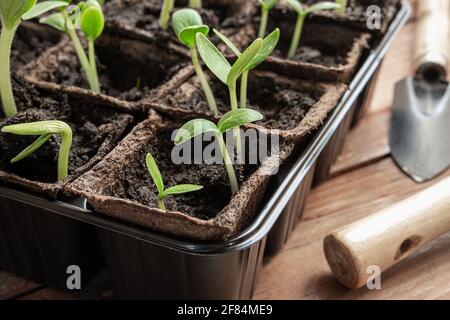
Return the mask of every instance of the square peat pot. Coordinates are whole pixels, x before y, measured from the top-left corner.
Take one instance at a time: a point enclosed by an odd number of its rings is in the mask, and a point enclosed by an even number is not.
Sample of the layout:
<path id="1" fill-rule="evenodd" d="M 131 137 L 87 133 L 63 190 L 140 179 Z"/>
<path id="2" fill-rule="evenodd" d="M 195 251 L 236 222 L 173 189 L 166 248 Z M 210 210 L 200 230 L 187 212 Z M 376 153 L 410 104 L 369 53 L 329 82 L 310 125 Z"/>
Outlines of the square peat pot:
<path id="1" fill-rule="evenodd" d="M 248 107 L 263 113 L 264 119 L 256 124 L 250 124 L 249 126 L 268 132 L 275 132 L 281 136 L 296 143 L 305 142 L 310 135 L 323 124 L 328 115 L 338 103 L 347 88 L 345 84 L 324 83 L 285 77 L 272 72 L 252 71 L 249 76 L 248 89 Z M 157 103 L 142 103 L 145 107 L 154 109 L 164 113 L 174 113 L 191 115 L 202 114 L 212 117 L 213 115 L 209 110 L 202 87 L 192 67 L 187 67 L 179 72 L 172 80 L 162 87 L 159 93 L 160 97 Z M 217 102 L 219 111 L 222 115 L 230 110 L 230 99 L 227 87 L 209 72 L 206 72 Z"/>
<path id="2" fill-rule="evenodd" d="M 304 26 L 302 36 L 296 56 L 292 59 L 286 58 L 294 30 L 296 15 L 290 10 L 272 10 L 269 19 L 268 33 L 278 27 L 280 28 L 280 40 L 275 50 L 259 68 L 276 72 L 287 76 L 318 81 L 349 83 L 356 72 L 365 53 L 370 47 L 371 35 L 345 26 L 331 23 L 315 23 L 307 19 Z M 230 37 L 241 49 L 248 47 L 257 36 L 259 25 L 258 21 L 254 21 Z"/>
<path id="3" fill-rule="evenodd" d="M 333 10 L 320 11 L 311 14 L 311 19 L 317 22 L 342 24 L 364 32 L 371 33 L 378 37 L 384 35 L 393 19 L 400 8 L 401 4 L 401 0 L 348 0 L 348 2 L 345 14 L 340 14 Z M 306 0 L 301 3 L 311 5 L 322 1 L 320 0 Z M 289 10 L 288 5 L 285 3 L 278 6 L 283 10 Z"/>
<path id="4" fill-rule="evenodd" d="M 73 133 L 73 140 L 69 163 L 69 176 L 61 182 L 57 182 L 57 159 L 60 142 L 60 138 L 52 138 L 32 155 L 14 164 L 10 164 L 10 159 L 31 144 L 37 137 L 0 133 L 0 185 L 29 194 L 36 194 L 48 199 L 63 198 L 63 187 L 90 169 L 110 152 L 127 132 L 134 121 L 133 116 L 117 111 L 94 99 L 87 103 L 83 100 L 61 92 L 37 91 L 23 81 L 21 88 L 18 82 L 14 82 L 16 100 L 20 111 L 16 116 L 0 119 L 0 127 L 11 124 L 58 119 L 70 125 Z M 67 267 L 71 265 L 79 265 L 85 273 L 84 281 L 88 281 L 101 264 L 101 258 L 96 251 L 98 249 L 95 230 L 84 224 L 56 215 L 25 201 L 17 201 L 5 196 L 1 193 L 0 200 L 2 209 L 0 213 L 0 243 L 1 241 L 0 259 L 5 270 L 38 282 L 61 289 L 67 289 L 65 280 Z M 27 93 L 21 95 L 21 89 Z"/>
<path id="5" fill-rule="evenodd" d="M 185 122 L 168 117 L 162 117 L 151 111 L 149 119 L 139 124 L 123 141 L 118 147 L 88 173 L 67 186 L 68 193 L 84 197 L 95 212 L 148 229 L 148 233 L 168 234 L 170 238 L 199 243 L 223 243 L 236 236 L 252 222 L 264 201 L 264 197 L 269 181 L 292 152 L 293 146 L 290 141 L 278 137 L 270 143 L 279 142 L 269 155 L 263 158 L 261 164 L 234 164 L 241 189 L 235 196 L 231 195 L 227 174 L 223 164 L 207 164 L 202 161 L 197 164 L 178 164 L 173 156 L 186 148 L 193 150 L 199 145 L 188 143 L 174 148 L 173 133 Z M 246 286 L 245 293 L 241 292 L 241 281 L 253 282 L 254 278 L 242 279 L 242 259 L 254 259 L 253 268 L 257 267 L 262 256 L 263 248 L 250 248 L 227 255 L 207 255 L 203 257 L 200 251 L 186 256 L 179 262 L 181 254 L 141 240 L 108 231 L 101 231 L 102 241 L 110 272 L 113 276 L 114 286 L 120 298 L 230 298 L 249 297 L 251 290 Z M 204 189 L 188 194 L 166 198 L 167 211 L 159 210 L 157 204 L 157 192 L 145 164 L 145 158 L 148 151 L 154 156 L 167 186 L 188 183 L 203 185 Z M 257 145 L 269 136 L 263 133 L 256 140 L 247 145 Z"/>
<path id="6" fill-rule="evenodd" d="M 168 31 L 163 30 L 160 26 L 159 21 L 163 0 L 112 0 L 105 5 L 105 14 L 108 21 L 106 28 L 106 33 L 117 34 L 129 38 L 134 38 L 146 41 L 150 40 L 169 41 L 179 46 L 184 48 L 179 41 L 172 29 L 170 19 Z M 199 11 L 204 23 L 212 28 L 216 28 L 227 34 L 233 33 L 247 23 L 257 10 L 256 6 L 250 1 L 222 0 L 202 0 L 202 7 Z M 175 0 L 175 10 L 188 7 L 188 0 Z"/>
<path id="7" fill-rule="evenodd" d="M 130 102 L 138 101 L 145 97 L 153 97 L 159 86 L 166 82 L 191 59 L 178 48 L 169 43 L 153 41 L 146 42 L 105 34 L 96 41 L 96 52 L 98 60 L 98 65 L 102 94 L 97 94 L 90 90 L 87 81 L 72 44 L 68 39 L 56 46 L 48 50 L 37 59 L 20 70 L 20 74 L 28 81 L 39 87 L 60 90 L 86 96 L 87 98 L 99 96 L 104 100 L 110 100 L 112 105 L 118 105 L 127 108 Z"/>

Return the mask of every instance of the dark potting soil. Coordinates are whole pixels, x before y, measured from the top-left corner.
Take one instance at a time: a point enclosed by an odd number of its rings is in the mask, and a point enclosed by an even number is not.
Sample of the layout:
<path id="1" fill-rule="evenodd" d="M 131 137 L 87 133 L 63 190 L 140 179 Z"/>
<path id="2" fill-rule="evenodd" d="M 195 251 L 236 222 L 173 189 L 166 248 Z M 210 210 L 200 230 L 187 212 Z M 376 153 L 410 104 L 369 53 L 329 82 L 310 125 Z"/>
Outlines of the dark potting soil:
<path id="1" fill-rule="evenodd" d="M 41 55 L 46 50 L 56 44 L 61 40 L 61 34 L 54 32 L 50 29 L 42 27 L 38 27 L 31 23 L 25 23 L 20 25 L 15 35 L 11 52 L 11 67 L 13 72 L 18 70 Z"/>
<path id="2" fill-rule="evenodd" d="M 155 88 L 167 81 L 181 68 L 185 65 L 187 59 L 154 44 L 145 43 L 135 40 L 121 39 L 117 37 L 105 35 L 96 41 L 97 66 L 101 84 L 101 92 L 129 101 L 136 101 L 152 95 Z M 88 89 L 89 87 L 84 72 L 76 55 L 70 43 L 64 48 L 53 52 L 48 58 L 37 60 L 37 66 L 30 72 L 36 80 L 51 82 L 58 84 L 75 86 Z"/>
<path id="3" fill-rule="evenodd" d="M 266 77 L 254 76 L 250 73 L 248 88 L 248 107 L 259 111 L 264 115 L 264 119 L 256 123 L 268 129 L 291 130 L 298 126 L 310 108 L 319 100 L 323 93 L 321 90 L 317 89 L 316 91 L 295 89 L 286 85 L 286 83 L 279 83 L 271 77 Z M 202 89 L 197 77 L 195 76 L 169 94 L 164 98 L 163 103 L 172 108 L 179 108 L 200 113 L 210 112 Z M 223 114 L 230 111 L 230 100 L 228 90 L 226 86 L 207 72 L 208 77 L 215 80 L 209 81 L 217 102 L 219 111 Z"/>
<path id="4" fill-rule="evenodd" d="M 325 66 L 330 67 L 338 67 L 345 64 L 347 61 L 347 57 L 340 55 L 333 55 L 327 54 L 323 52 L 318 49 L 307 46 L 302 46 L 298 48 L 295 56 L 291 60 L 304 62 L 316 64 Z M 274 50 L 274 56 L 282 59 L 286 59 L 287 45 L 285 50 Z"/>
<path id="5" fill-rule="evenodd" d="M 345 14 L 348 19 L 351 20 L 365 22 L 367 21 L 367 11 L 368 7 L 373 5 L 377 6 L 381 9 L 382 19 L 386 17 L 386 15 L 392 8 L 396 1 L 394 0 L 348 0 Z M 307 6 L 323 1 L 321 0 L 305 0 L 304 2 Z"/>
<path id="6" fill-rule="evenodd" d="M 163 0 L 148 0 L 144 1 L 140 0 L 116 0 L 106 4 L 105 11 L 109 23 L 113 25 L 126 25 L 151 32 L 161 38 L 167 37 L 171 34 L 173 35 L 171 28 L 167 31 L 163 31 L 159 24 L 159 19 Z M 220 26 L 229 27 L 234 27 L 243 23 L 238 17 L 239 13 L 238 9 L 240 4 L 233 0 L 203 0 L 203 8 L 199 10 L 205 24 L 216 28 Z M 184 8 L 188 6 L 188 0 L 177 0 L 175 3 L 175 9 Z"/>
<path id="7" fill-rule="evenodd" d="M 73 174 L 82 167 L 103 148 L 112 148 L 114 141 L 118 139 L 119 131 L 123 129 L 117 112 L 112 110 L 80 105 L 75 110 L 65 94 L 58 94 L 53 97 L 42 98 L 32 87 L 18 85 L 19 81 L 14 81 L 15 96 L 23 98 L 16 101 L 20 112 L 15 116 L 0 121 L 0 128 L 13 124 L 49 120 L 62 120 L 71 126 L 73 134 L 73 139 L 69 162 L 69 175 Z M 34 181 L 52 183 L 57 182 L 57 161 L 60 143 L 60 137 L 53 137 L 37 151 L 28 157 L 14 164 L 9 163 L 11 159 L 36 140 L 37 136 L 21 136 L 5 133 L 0 133 L 0 169 Z M 31 91 L 35 93 L 23 96 L 17 94 L 21 91 Z M 103 145 L 107 140 L 110 145 Z"/>
<path id="8" fill-rule="evenodd" d="M 149 146 L 144 148 L 134 157 L 134 161 L 127 166 L 116 179 L 117 183 L 108 187 L 104 192 L 104 196 L 109 196 L 132 200 L 153 208 L 157 208 L 157 191 L 145 164 L 146 153 L 150 152 L 154 157 L 162 174 L 165 186 L 169 187 L 180 184 L 195 184 L 205 186 L 202 190 L 183 195 L 171 196 L 164 201 L 168 210 L 180 212 L 202 219 L 207 220 L 215 216 L 224 209 L 231 199 L 230 185 L 224 165 L 218 164 L 209 165 L 203 164 L 197 165 L 173 164 L 171 156 L 174 144 L 170 137 L 179 126 L 172 127 L 159 128 Z M 240 184 L 248 178 L 257 169 L 257 165 L 233 165 Z"/>

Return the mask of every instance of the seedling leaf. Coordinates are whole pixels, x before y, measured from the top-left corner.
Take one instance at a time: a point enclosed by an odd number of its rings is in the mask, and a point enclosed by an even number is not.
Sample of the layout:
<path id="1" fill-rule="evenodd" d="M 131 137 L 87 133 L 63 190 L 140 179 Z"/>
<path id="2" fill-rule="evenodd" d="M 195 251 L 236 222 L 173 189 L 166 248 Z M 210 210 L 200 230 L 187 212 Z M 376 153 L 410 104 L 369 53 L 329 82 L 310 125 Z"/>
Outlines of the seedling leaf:
<path id="1" fill-rule="evenodd" d="M 24 15 L 32 9 L 36 5 L 37 0 L 20 0 L 22 1 L 14 0 L 0 0 L 0 13 L 3 26 L 9 29 L 13 29 L 19 24 L 22 17 Z"/>
<path id="2" fill-rule="evenodd" d="M 241 51 L 237 48 L 231 40 L 223 34 L 217 30 L 215 29 L 213 29 L 214 32 L 224 44 L 228 46 L 230 50 L 232 50 L 234 54 L 238 57 L 241 55 Z"/>
<path id="3" fill-rule="evenodd" d="M 178 145 L 182 144 L 187 141 L 199 135 L 203 134 L 207 132 L 217 132 L 217 126 L 212 122 L 208 120 L 200 119 L 195 119 L 188 122 L 182 126 L 177 133 L 175 140 L 175 144 Z"/>
<path id="4" fill-rule="evenodd" d="M 48 25 L 62 32 L 67 32 L 67 28 L 63 14 L 59 12 L 40 18 L 39 23 Z"/>
<path id="5" fill-rule="evenodd" d="M 288 0 L 289 5 L 298 13 L 296 14 L 304 14 L 304 10 L 302 4 L 297 0 Z"/>
<path id="6" fill-rule="evenodd" d="M 44 134 L 39 137 L 35 142 L 26 148 L 10 161 L 13 164 L 27 157 L 33 153 L 37 150 L 51 138 L 53 134 L 49 133 L 50 134 Z"/>
<path id="7" fill-rule="evenodd" d="M 86 36 L 90 40 L 94 40 L 98 38 L 102 34 L 104 27 L 105 23 L 104 18 L 100 4 L 96 0 L 92 0 L 87 2 L 83 7 L 80 17 L 80 24 L 81 28 Z"/>
<path id="8" fill-rule="evenodd" d="M 188 184 L 181 184 L 167 189 L 163 192 L 163 196 L 165 197 L 169 195 L 175 195 L 188 193 L 196 191 L 203 189 L 203 186 Z"/>
<path id="9" fill-rule="evenodd" d="M 314 12 L 326 10 L 337 9 L 341 8 L 341 5 L 337 3 L 333 2 L 321 2 L 312 5 L 307 8 L 305 12 L 308 14 Z"/>
<path id="10" fill-rule="evenodd" d="M 197 43 L 197 47 L 200 55 L 205 63 L 212 72 L 225 84 L 227 84 L 227 80 L 231 70 L 231 66 L 223 55 L 211 42 L 206 36 L 201 33 L 197 33 L 196 37 Z"/>
<path id="11" fill-rule="evenodd" d="M 263 119 L 263 115 L 259 112 L 251 109 L 246 108 L 244 109 L 240 109 L 228 112 L 221 118 L 217 126 L 219 131 L 223 133 L 231 129 L 239 127 L 248 123 L 259 121 Z"/>
<path id="12" fill-rule="evenodd" d="M 149 152 L 146 157 L 146 165 L 152 179 L 157 188 L 158 191 L 160 195 L 163 194 L 164 190 L 164 185 L 162 177 L 159 169 L 153 157 Z"/>
<path id="13" fill-rule="evenodd" d="M 266 37 L 264 39 L 261 48 L 258 53 L 252 60 L 247 67 L 246 70 L 251 70 L 255 68 L 265 60 L 273 51 L 276 47 L 278 43 L 280 36 L 280 32 L 279 28 L 276 28 L 273 32 Z"/>
<path id="14" fill-rule="evenodd" d="M 255 57 L 258 53 L 262 45 L 263 41 L 261 38 L 258 38 L 244 51 L 234 64 L 227 78 L 227 82 L 228 86 L 234 86 L 238 79 L 246 69 L 249 64 Z"/>
<path id="15" fill-rule="evenodd" d="M 196 41 L 196 34 L 200 32 L 206 36 L 209 32 L 209 26 L 204 25 L 201 17 L 198 12 L 192 9 L 182 9 L 174 12 L 172 19 L 172 23 L 174 30 L 181 42 L 190 48 L 194 48 Z"/>
<path id="16" fill-rule="evenodd" d="M 36 4 L 32 9 L 22 16 L 23 21 L 24 20 L 29 20 L 37 17 L 51 10 L 68 6 L 69 3 L 65 1 L 44 1 Z"/>

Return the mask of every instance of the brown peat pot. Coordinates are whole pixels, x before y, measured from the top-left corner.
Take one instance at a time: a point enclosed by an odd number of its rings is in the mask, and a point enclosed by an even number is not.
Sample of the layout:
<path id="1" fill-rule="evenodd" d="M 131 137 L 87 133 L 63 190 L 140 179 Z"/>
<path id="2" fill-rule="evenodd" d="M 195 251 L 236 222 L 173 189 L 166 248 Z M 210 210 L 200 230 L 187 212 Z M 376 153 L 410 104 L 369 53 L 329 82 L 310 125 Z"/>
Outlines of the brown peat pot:
<path id="1" fill-rule="evenodd" d="M 146 41 L 150 40 L 169 41 L 184 48 L 179 42 L 170 25 L 167 31 L 162 30 L 159 24 L 159 19 L 163 0 L 112 0 L 107 3 L 105 7 L 105 14 L 108 21 L 106 28 L 107 33 L 117 34 L 129 38 L 134 38 Z M 203 21 L 206 25 L 219 29 L 226 34 L 232 33 L 245 25 L 258 9 L 251 1 L 221 0 L 203 0 L 200 12 Z M 175 0 L 175 10 L 182 8 L 187 6 L 189 0 Z"/>
<path id="2" fill-rule="evenodd" d="M 0 185 L 53 199 L 61 199 L 63 186 L 90 169 L 112 150 L 125 134 L 134 121 L 133 116 L 122 113 L 92 100 L 87 104 L 82 100 L 61 92 L 50 92 L 35 90 L 33 86 L 16 78 L 14 82 L 15 97 L 19 110 L 23 110 L 13 117 L 0 119 L 0 127 L 11 124 L 47 120 L 59 119 L 71 125 L 74 136 L 69 163 L 69 175 L 63 182 L 58 182 L 56 177 L 59 140 L 54 138 L 29 157 L 15 164 L 10 164 L 10 160 L 37 138 L 0 133 Z M 77 265 L 84 271 L 82 282 L 86 284 L 103 267 L 102 256 L 98 254 L 99 246 L 95 228 L 58 215 L 49 215 L 47 210 L 33 207 L 26 203 L 17 202 L 2 196 L 0 200 L 0 239 L 1 245 L 0 254 L 1 268 L 40 283 L 44 283 L 60 289 L 66 289 L 67 268 L 72 265 Z"/>
<path id="3" fill-rule="evenodd" d="M 305 81 L 300 73 L 283 72 L 283 68 L 275 68 L 272 72 L 285 76 L 274 76 L 266 72 L 253 72 L 250 82 L 291 92 L 278 97 L 275 101 L 290 101 L 296 86 L 307 92 L 316 92 L 305 116 L 297 119 L 301 124 L 306 119 L 321 120 L 322 126 L 312 125 L 291 151 L 284 150 L 286 158 L 278 173 L 267 180 L 257 173 L 270 161 L 255 167 L 236 168 L 241 177 L 242 193 L 233 199 L 241 199 L 230 207 L 234 200 L 221 208 L 216 204 L 227 198 L 224 175 L 217 173 L 215 182 L 225 190 L 210 195 L 215 198 L 205 205 L 217 208 L 197 213 L 185 198 L 167 200 L 176 210 L 165 213 L 154 209 L 154 189 L 143 164 L 138 158 L 159 145 L 152 128 L 169 128 L 185 121 L 184 117 L 211 117 L 198 109 L 195 113 L 175 111 L 179 106 L 163 99 L 176 92 L 176 85 L 171 92 L 163 90 L 176 83 L 192 88 L 192 96 L 198 95 L 198 89 L 186 64 L 190 63 L 185 51 L 170 41 L 158 45 L 149 38 L 145 42 L 113 32 L 105 34 L 98 42 L 99 61 L 109 67 L 102 70 L 105 94 L 95 94 L 88 89 L 68 43 L 45 51 L 42 56 L 25 67 L 27 78 L 41 90 L 68 97 L 87 106 L 98 105 L 116 112 L 133 114 L 139 120 L 146 119 L 152 106 L 159 111 L 162 120 L 155 124 L 150 120 L 144 120 L 110 153 L 86 173 L 65 187 L 66 194 L 58 193 L 55 200 L 0 182 L 0 267 L 45 284 L 65 288 L 67 264 L 80 264 L 85 275 L 93 274 L 101 260 L 94 233 L 97 232 L 117 297 L 122 298 L 249 299 L 252 294 L 264 254 L 275 254 L 285 243 L 301 216 L 312 182 L 326 179 L 330 167 L 341 150 L 345 136 L 364 110 L 373 88 L 382 60 L 400 29 L 406 22 L 411 10 L 408 2 L 402 1 L 384 34 L 364 43 L 357 41 L 358 35 L 370 37 L 340 21 L 326 23 L 322 28 L 329 28 L 348 41 L 342 57 L 348 58 L 355 42 L 361 45 L 361 52 L 343 95 L 335 79 L 326 84 L 316 78 Z M 318 117 L 307 115 L 312 110 L 324 110 L 318 107 L 333 85 L 336 94 L 328 97 L 338 100 L 335 107 Z M 175 183 L 187 177 L 180 171 L 171 173 L 170 164 L 161 159 L 168 183 Z M 272 132 L 277 125 L 272 121 L 259 130 Z M 120 68 L 124 81 L 115 80 L 115 67 Z M 191 229 L 206 231 L 206 235 L 192 234 Z M 59 70 L 55 63 L 59 58 L 65 70 Z M 136 182 L 129 186 L 125 183 L 129 176 Z M 249 104 L 259 105 L 249 94 Z M 43 74 L 33 73 L 34 64 Z M 74 192 L 91 198 L 73 197 Z M 125 164 L 111 161 L 126 158 Z M 177 56 L 178 62 L 164 62 Z M 191 175 L 200 179 L 202 171 Z M 26 108 L 41 108 L 30 103 Z M 297 123 L 292 130 L 305 126 Z M 321 75 L 316 69 L 310 75 Z M 267 190 L 252 189 L 257 185 Z M 333 23 L 343 30 L 333 29 Z M 319 22 L 312 17 L 310 24 Z M 137 144 L 140 139 L 149 143 Z M 160 65 L 162 69 L 147 66 Z M 242 29 L 253 30 L 251 25 Z M 288 86 L 289 79 L 295 86 Z M 132 72 L 126 74 L 128 66 Z M 275 93 L 269 97 L 274 101 Z M 211 177 L 204 184 L 209 185 Z"/>
<path id="4" fill-rule="evenodd" d="M 179 237 L 200 240 L 226 240 L 239 233 L 252 219 L 260 208 L 270 177 L 278 172 L 279 168 L 292 151 L 293 144 L 277 137 L 276 141 L 281 144 L 274 152 L 260 160 L 261 165 L 254 164 L 234 165 L 241 189 L 235 196 L 231 195 L 227 173 L 223 164 L 173 164 L 173 154 L 182 151 L 183 145 L 176 151 L 172 140 L 174 132 L 190 119 L 182 121 L 167 117 L 162 117 L 152 112 L 149 119 L 137 126 L 122 142 L 115 150 L 89 172 L 66 187 L 69 192 L 86 198 L 96 211 L 158 231 L 166 232 Z M 186 195 L 181 195 L 167 199 L 167 211 L 159 210 L 157 204 L 157 192 L 145 164 L 146 153 L 154 155 L 167 186 L 182 184 L 197 184 L 205 186 L 203 190 Z M 272 138 L 261 132 L 261 136 L 248 142 L 253 145 L 260 143 L 270 143 Z M 273 146 L 268 146 L 269 151 Z"/>
<path id="5" fill-rule="evenodd" d="M 110 35 L 105 35 L 96 41 L 96 50 L 99 61 L 99 70 L 102 94 L 93 93 L 89 88 L 83 71 L 70 41 L 65 41 L 56 46 L 49 49 L 37 59 L 20 70 L 20 74 L 24 76 L 28 81 L 39 87 L 48 88 L 86 95 L 87 97 L 100 96 L 105 100 L 111 100 L 113 106 L 118 105 L 126 108 L 128 102 L 138 101 L 146 97 L 156 97 L 157 88 L 169 80 L 177 71 L 190 60 L 180 52 L 179 48 L 165 43 L 147 42 Z"/>
<path id="6" fill-rule="evenodd" d="M 248 107 L 263 113 L 264 119 L 255 124 L 248 125 L 269 132 L 276 131 L 281 136 L 297 143 L 316 130 L 323 122 L 331 110 L 335 107 L 347 88 L 346 84 L 338 83 L 324 83 L 288 78 L 271 72 L 253 71 L 250 75 L 248 85 Z M 204 114 L 211 117 L 212 113 L 210 112 L 200 84 L 191 67 L 187 67 L 179 72 L 170 82 L 161 87 L 158 102 L 152 103 L 140 102 L 145 106 L 162 112 L 192 115 L 199 114 Z M 208 71 L 207 76 L 211 85 L 221 114 L 225 113 L 230 109 L 228 88 Z"/>

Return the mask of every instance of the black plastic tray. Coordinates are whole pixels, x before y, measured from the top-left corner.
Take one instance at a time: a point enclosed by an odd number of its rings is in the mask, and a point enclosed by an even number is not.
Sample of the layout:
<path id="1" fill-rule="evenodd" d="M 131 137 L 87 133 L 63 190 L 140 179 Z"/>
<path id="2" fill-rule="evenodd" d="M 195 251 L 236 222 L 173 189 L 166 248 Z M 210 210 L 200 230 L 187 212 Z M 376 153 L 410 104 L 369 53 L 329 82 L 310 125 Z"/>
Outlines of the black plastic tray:
<path id="1" fill-rule="evenodd" d="M 274 179 L 267 203 L 253 223 L 237 237 L 227 242 L 215 243 L 192 242 L 153 232 L 99 215 L 90 210 L 86 201 L 81 199 L 71 204 L 51 201 L 0 186 L 0 267 L 36 281 L 59 288 L 65 288 L 65 278 L 57 276 L 64 272 L 69 264 L 81 265 L 83 274 L 94 274 L 101 266 L 101 255 L 96 247 L 95 232 L 99 235 L 102 248 L 117 297 L 128 299 L 160 299 L 167 298 L 190 299 L 247 299 L 251 297 L 264 254 L 273 254 L 283 246 L 302 215 L 306 200 L 314 180 L 320 181 L 327 177 L 329 170 L 342 148 L 344 140 L 352 125 L 359 119 L 374 85 L 377 72 L 388 49 L 398 33 L 409 17 L 411 10 L 409 3 L 404 1 L 395 19 L 377 46 L 369 52 L 363 64 L 338 105 L 301 155 L 292 165 Z M 21 215 L 25 213 L 34 219 L 46 220 L 47 228 L 40 230 L 31 220 L 22 226 L 21 235 L 10 235 L 16 231 L 9 217 Z M 34 246 L 28 246 L 27 236 L 36 233 L 48 233 L 46 237 L 36 237 Z M 19 261 L 16 266 L 5 265 L 3 259 L 12 255 Z M 4 245 L 11 242 L 11 237 L 23 245 L 12 248 Z M 59 229 L 51 221 L 60 217 Z M 75 230 L 82 231 L 66 235 L 64 230 Z M 1 241 L 4 236 L 10 241 Z M 36 274 L 35 270 L 45 270 Z M 54 238 L 58 234 L 63 236 Z"/>

